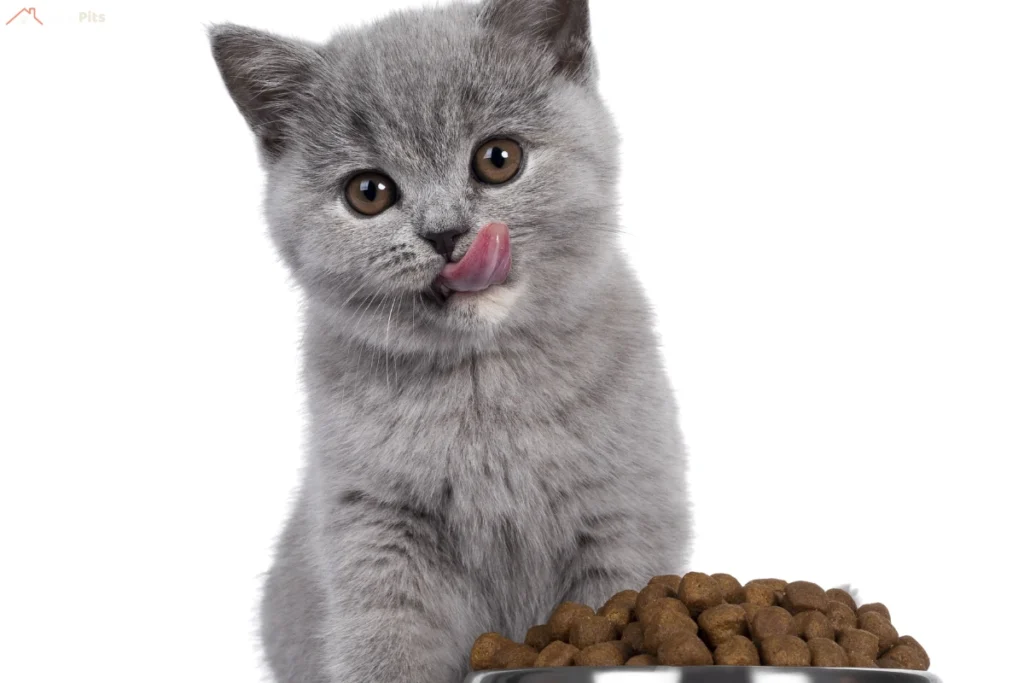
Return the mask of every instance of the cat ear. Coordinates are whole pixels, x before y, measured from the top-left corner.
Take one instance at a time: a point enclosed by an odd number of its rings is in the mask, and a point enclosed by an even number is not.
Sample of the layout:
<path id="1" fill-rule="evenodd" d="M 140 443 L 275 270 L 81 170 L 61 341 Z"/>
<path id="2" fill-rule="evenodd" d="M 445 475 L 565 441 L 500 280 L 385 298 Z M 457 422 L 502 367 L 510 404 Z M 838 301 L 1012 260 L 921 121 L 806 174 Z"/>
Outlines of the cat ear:
<path id="1" fill-rule="evenodd" d="M 586 83 L 593 77 L 588 0 L 487 0 L 482 8 L 480 17 L 483 24 L 491 29 L 521 38 L 553 53 L 556 59 L 555 71 L 574 81 Z"/>
<path id="2" fill-rule="evenodd" d="M 210 28 L 209 35 L 213 56 L 227 89 L 238 108 L 259 140 L 263 151 L 272 158 L 278 156 L 287 143 L 288 121 L 297 106 L 297 100 L 310 82 L 320 56 L 312 45 L 232 24 L 220 24 Z"/>

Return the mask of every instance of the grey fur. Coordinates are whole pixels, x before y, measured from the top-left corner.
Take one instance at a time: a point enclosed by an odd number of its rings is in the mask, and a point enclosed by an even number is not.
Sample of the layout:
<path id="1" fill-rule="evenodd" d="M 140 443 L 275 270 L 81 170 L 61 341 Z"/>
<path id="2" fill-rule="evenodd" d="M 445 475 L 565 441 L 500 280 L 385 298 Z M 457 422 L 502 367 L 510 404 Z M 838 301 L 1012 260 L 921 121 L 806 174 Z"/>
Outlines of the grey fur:
<path id="1" fill-rule="evenodd" d="M 226 24 L 210 30 L 214 55 L 231 95 L 257 136 L 267 177 L 266 212 L 273 239 L 306 297 L 305 374 L 310 425 L 306 475 L 266 585 L 261 626 L 268 661 L 279 683 L 455 683 L 465 674 L 473 637 L 491 629 L 517 638 L 564 599 L 599 605 L 610 593 L 684 567 L 689 531 L 676 407 L 660 359 L 647 302 L 617 243 L 617 135 L 595 86 L 586 0 L 492 0 L 484 6 L 464 4 L 395 14 L 316 46 Z M 511 226 L 513 269 L 506 284 L 438 306 L 422 297 L 445 262 L 421 236 L 453 225 L 471 228 L 456 244 L 456 258 L 465 252 L 476 229 L 495 219 Z M 495 135 L 513 136 L 525 147 L 525 167 L 514 182 L 494 187 L 478 184 L 469 168 L 476 145 Z M 387 172 L 400 187 L 399 203 L 375 218 L 358 217 L 339 196 L 345 178 L 365 168 Z"/>

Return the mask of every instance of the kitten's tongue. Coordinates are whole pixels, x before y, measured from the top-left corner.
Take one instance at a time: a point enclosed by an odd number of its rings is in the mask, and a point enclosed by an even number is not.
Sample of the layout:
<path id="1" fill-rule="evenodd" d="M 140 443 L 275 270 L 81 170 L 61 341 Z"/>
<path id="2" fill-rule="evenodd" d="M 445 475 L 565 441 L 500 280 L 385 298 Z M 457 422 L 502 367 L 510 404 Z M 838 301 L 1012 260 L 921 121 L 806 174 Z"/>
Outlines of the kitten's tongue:
<path id="1" fill-rule="evenodd" d="M 455 292 L 475 292 L 483 290 L 493 284 L 501 284 L 508 276 L 511 265 L 511 252 L 508 226 L 503 223 L 490 223 L 480 230 L 466 254 L 457 262 L 447 264 L 440 273 L 439 282 Z"/>

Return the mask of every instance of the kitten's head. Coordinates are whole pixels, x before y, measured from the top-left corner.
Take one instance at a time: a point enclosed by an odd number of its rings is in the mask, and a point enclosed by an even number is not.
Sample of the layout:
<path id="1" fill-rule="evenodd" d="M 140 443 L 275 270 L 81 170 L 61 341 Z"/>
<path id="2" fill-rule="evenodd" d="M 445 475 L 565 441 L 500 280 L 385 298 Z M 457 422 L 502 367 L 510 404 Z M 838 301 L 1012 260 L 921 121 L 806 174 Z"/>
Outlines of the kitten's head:
<path id="1" fill-rule="evenodd" d="M 500 342 L 505 334 L 569 320 L 580 313 L 618 250 L 614 240 L 618 139 L 596 89 L 586 0 L 489 0 L 481 5 L 463 5 L 394 14 L 366 27 L 341 32 L 325 45 L 313 45 L 231 25 L 211 29 L 213 54 L 232 97 L 256 135 L 267 176 L 266 209 L 273 239 L 316 310 L 367 342 L 399 349 L 471 349 Z"/>

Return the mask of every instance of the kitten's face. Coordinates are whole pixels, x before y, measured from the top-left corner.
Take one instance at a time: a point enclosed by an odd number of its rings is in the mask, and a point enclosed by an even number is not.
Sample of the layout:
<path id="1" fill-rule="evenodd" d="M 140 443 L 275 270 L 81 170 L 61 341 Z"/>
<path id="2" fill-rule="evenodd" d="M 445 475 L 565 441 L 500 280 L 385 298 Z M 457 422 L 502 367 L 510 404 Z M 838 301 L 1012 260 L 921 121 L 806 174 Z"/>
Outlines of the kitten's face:
<path id="1" fill-rule="evenodd" d="M 594 88 L 589 58 L 578 41 L 567 43 L 564 28 L 552 32 L 554 44 L 517 29 L 506 10 L 564 11 L 571 30 L 586 30 L 586 3 L 562 0 L 494 0 L 489 7 L 461 6 L 391 16 L 370 27 L 336 36 L 326 47 L 293 46 L 302 65 L 302 86 L 288 90 L 289 101 L 273 108 L 274 121 L 254 126 L 261 136 L 268 175 L 267 212 L 274 238 L 313 304 L 366 341 L 406 349 L 443 346 L 471 348 L 499 340 L 501 333 L 570 317 L 585 303 L 590 290 L 617 251 L 613 239 L 617 147 L 614 131 Z"/>

